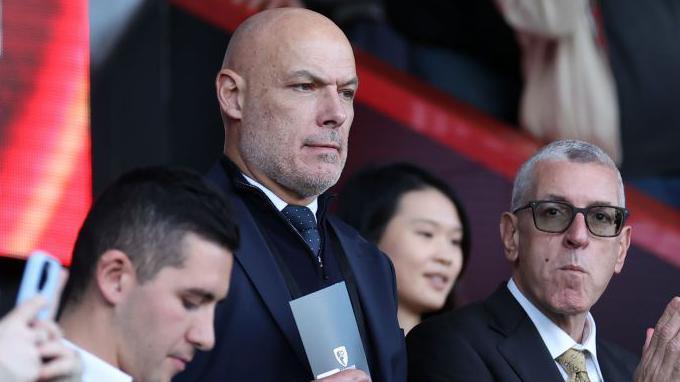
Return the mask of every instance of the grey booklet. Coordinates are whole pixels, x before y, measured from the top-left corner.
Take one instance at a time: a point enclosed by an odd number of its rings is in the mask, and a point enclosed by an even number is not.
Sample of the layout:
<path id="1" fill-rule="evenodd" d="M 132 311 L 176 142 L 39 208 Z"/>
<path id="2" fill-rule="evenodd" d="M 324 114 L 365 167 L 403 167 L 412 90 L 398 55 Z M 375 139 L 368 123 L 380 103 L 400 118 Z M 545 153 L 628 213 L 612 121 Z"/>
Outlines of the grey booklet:
<path id="1" fill-rule="evenodd" d="M 345 282 L 341 282 L 291 301 L 290 304 L 295 321 L 303 343 L 304 348 L 314 376 L 318 379 L 334 374 L 343 370 L 353 368 L 360 369 L 370 374 L 363 346 L 350 300 L 346 288 Z"/>

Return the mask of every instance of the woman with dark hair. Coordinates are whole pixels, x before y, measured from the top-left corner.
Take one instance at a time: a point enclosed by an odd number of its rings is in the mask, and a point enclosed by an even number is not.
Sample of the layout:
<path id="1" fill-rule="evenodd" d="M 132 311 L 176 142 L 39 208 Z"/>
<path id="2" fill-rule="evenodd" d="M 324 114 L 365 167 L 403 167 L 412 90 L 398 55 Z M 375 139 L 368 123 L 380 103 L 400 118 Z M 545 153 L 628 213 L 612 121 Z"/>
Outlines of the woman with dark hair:
<path id="1" fill-rule="evenodd" d="M 397 163 L 384 166 L 368 168 L 360 171 L 347 181 L 340 196 L 338 215 L 355 228 L 367 239 L 375 243 L 393 262 L 396 273 L 399 305 L 398 318 L 400 325 L 406 333 L 421 321 L 424 316 L 453 308 L 455 302 L 454 283 L 462 273 L 468 261 L 470 250 L 470 234 L 467 220 L 463 207 L 451 188 L 443 181 L 423 169 L 407 163 Z"/>

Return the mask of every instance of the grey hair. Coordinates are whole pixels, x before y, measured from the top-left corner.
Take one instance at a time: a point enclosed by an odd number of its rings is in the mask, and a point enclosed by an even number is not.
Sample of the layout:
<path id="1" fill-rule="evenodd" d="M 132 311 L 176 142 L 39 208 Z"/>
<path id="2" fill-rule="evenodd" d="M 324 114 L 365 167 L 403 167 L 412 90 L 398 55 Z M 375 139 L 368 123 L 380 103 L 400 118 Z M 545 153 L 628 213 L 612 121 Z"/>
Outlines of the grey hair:
<path id="1" fill-rule="evenodd" d="M 512 211 L 525 205 L 529 202 L 529 193 L 535 183 L 535 169 L 537 164 L 543 161 L 549 160 L 558 161 L 565 161 L 579 163 L 594 163 L 602 165 L 612 169 L 617 174 L 618 188 L 617 192 L 619 205 L 625 208 L 625 196 L 623 183 L 621 175 L 613 160 L 600 148 L 590 143 L 578 140 L 569 139 L 555 141 L 547 145 L 536 153 L 522 165 L 516 176 L 513 186 L 511 208 Z"/>

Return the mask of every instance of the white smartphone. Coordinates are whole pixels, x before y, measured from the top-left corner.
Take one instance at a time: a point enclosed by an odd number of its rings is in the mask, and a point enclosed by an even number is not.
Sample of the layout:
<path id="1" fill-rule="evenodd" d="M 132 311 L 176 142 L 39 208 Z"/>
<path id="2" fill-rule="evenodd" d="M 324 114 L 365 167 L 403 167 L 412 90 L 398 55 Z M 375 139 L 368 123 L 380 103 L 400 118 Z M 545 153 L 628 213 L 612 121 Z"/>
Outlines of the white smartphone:
<path id="1" fill-rule="evenodd" d="M 17 305 L 39 294 L 48 302 L 36 315 L 36 319 L 48 319 L 53 309 L 54 305 L 58 303 L 56 295 L 60 278 L 61 266 L 59 261 L 46 252 L 42 251 L 33 251 L 28 259 L 23 274 L 22 279 L 17 297 Z"/>

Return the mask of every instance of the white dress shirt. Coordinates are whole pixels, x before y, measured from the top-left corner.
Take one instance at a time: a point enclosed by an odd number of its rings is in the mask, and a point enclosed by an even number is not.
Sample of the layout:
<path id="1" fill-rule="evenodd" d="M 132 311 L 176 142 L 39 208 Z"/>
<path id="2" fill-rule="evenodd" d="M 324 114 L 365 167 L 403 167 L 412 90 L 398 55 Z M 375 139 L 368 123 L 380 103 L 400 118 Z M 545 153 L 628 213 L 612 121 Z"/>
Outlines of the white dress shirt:
<path id="1" fill-rule="evenodd" d="M 68 346 L 76 350 L 80 355 L 83 367 L 82 382 L 131 382 L 133 381 L 132 377 L 122 371 L 99 358 L 93 354 L 83 349 L 69 341 L 64 340 L 64 343 Z"/>
<path id="2" fill-rule="evenodd" d="M 510 279 L 507 285 L 510 292 L 522 307 L 529 317 L 537 329 L 551 356 L 554 360 L 560 372 L 566 381 L 568 378 L 568 374 L 564 369 L 555 359 L 566 351 L 571 348 L 584 352 L 586 360 L 586 366 L 589 378 L 591 382 L 603 382 L 602 374 L 597 360 L 596 343 L 596 326 L 593 318 L 590 312 L 587 313 L 582 343 L 577 343 L 572 337 L 559 327 L 537 308 L 530 300 L 526 298 L 518 288 L 513 279 Z"/>
<path id="3" fill-rule="evenodd" d="M 260 183 L 244 174 L 243 173 L 244 178 L 252 185 L 262 190 L 265 194 L 279 211 L 281 211 L 289 204 L 280 198 L 270 190 Z M 314 200 L 309 204 L 305 206 L 312 211 L 315 219 L 318 208 L 318 198 L 314 198 Z"/>

